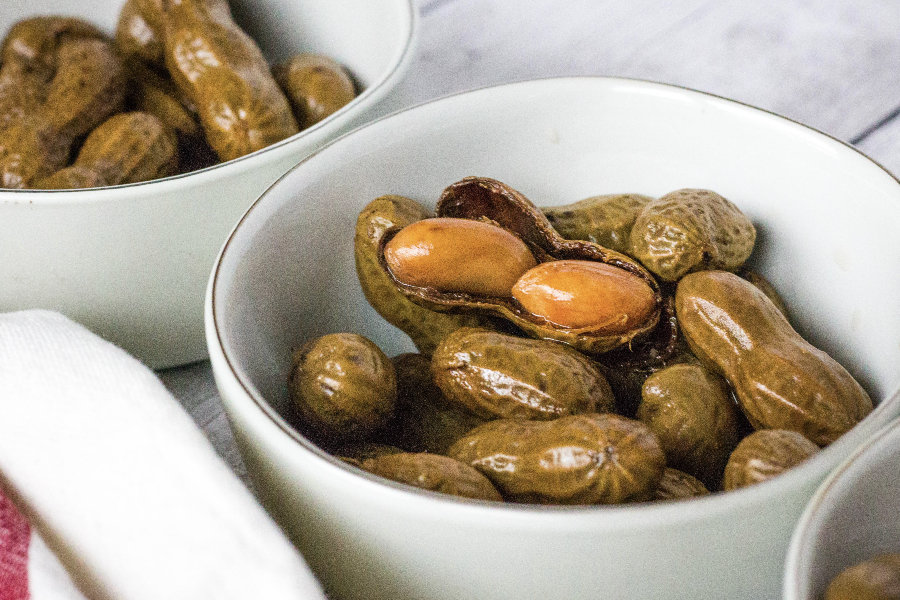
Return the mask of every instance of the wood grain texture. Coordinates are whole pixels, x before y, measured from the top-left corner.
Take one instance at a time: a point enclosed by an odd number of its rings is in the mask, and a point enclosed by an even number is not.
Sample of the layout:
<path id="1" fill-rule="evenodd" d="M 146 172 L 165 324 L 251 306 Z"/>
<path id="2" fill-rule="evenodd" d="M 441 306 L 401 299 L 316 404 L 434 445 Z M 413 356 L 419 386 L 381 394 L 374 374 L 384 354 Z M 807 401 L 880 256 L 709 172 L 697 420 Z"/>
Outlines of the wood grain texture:
<path id="1" fill-rule="evenodd" d="M 420 0 L 421 28 L 418 49 L 407 76 L 391 96 L 391 105 L 400 108 L 459 91 L 515 80 L 562 75 L 616 75 L 669 82 L 724 95 L 786 115 L 856 144 L 859 148 L 896 173 L 900 173 L 900 1 L 896 0 L 659 0 L 528 0 Z M 215 448 L 246 482 L 246 475 L 215 388 L 208 361 L 161 372 L 161 378 L 206 433 Z"/>

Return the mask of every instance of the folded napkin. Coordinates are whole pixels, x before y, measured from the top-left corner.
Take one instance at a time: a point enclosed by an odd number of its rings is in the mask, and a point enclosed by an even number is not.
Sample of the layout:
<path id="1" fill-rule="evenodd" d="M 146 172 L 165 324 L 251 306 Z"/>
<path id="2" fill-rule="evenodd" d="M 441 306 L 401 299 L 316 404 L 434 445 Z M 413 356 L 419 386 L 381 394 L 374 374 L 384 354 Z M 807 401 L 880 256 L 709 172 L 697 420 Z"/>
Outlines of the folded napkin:
<path id="1" fill-rule="evenodd" d="M 84 596 L 95 600 L 316 599 L 325 598 L 306 564 L 251 495 L 213 451 L 207 440 L 152 372 L 123 351 L 56 313 L 39 310 L 0 315 L 0 485 L 56 554 Z M 0 589 L 0 600 L 78 598 L 61 594 L 6 596 Z M 0 531 L 0 553 L 7 546 Z M 22 553 L 22 540 L 12 550 Z M 27 553 L 29 563 L 39 557 Z"/>

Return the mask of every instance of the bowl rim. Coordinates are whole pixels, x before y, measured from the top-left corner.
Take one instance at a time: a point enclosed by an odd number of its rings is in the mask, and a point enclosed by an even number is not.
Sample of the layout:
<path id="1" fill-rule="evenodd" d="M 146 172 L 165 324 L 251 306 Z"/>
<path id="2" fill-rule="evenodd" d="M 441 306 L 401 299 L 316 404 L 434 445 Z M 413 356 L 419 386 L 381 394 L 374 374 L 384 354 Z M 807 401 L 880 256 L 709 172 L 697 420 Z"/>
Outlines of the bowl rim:
<path id="1" fill-rule="evenodd" d="M 0 188 L 0 202 L 10 204 L 51 204 L 61 203 L 70 204 L 100 200 L 98 194 L 106 195 L 120 191 L 147 186 L 163 187 L 167 184 L 176 183 L 185 178 L 192 177 L 201 185 L 206 180 L 213 180 L 218 171 L 237 165 L 250 169 L 248 161 L 261 162 L 267 153 L 284 150 L 286 146 L 301 142 L 318 134 L 328 135 L 329 131 L 339 126 L 335 121 L 343 117 L 350 119 L 383 98 L 387 92 L 386 84 L 393 80 L 398 80 L 411 62 L 416 39 L 418 35 L 419 16 L 415 6 L 415 0 L 393 0 L 399 9 L 401 5 L 405 7 L 406 18 L 402 25 L 404 38 L 397 46 L 384 72 L 351 101 L 324 119 L 288 137 L 245 155 L 199 169 L 152 180 L 109 186 L 74 189 L 30 189 Z M 1 197 L 7 194 L 13 194 L 8 197 Z"/>
<path id="2" fill-rule="evenodd" d="M 820 520 L 829 509 L 825 507 L 825 502 L 837 484 L 841 482 L 848 472 L 857 467 L 864 468 L 858 461 L 881 443 L 886 443 L 887 438 L 900 437 L 900 416 L 885 425 L 861 444 L 838 465 L 821 484 L 806 506 L 803 513 L 797 523 L 788 549 L 783 576 L 783 595 L 786 600 L 805 600 L 806 597 L 801 595 L 801 572 L 808 572 L 807 551 L 812 543 L 810 528 L 814 520 Z"/>
<path id="3" fill-rule="evenodd" d="M 824 478 L 839 461 L 833 457 L 839 453 L 848 454 L 868 440 L 874 432 L 867 434 L 855 443 L 846 434 L 800 465 L 774 479 L 728 492 L 714 492 L 706 496 L 690 498 L 690 502 L 669 501 L 614 505 L 540 505 L 490 501 L 460 497 L 418 488 L 380 477 L 345 462 L 321 449 L 291 426 L 268 402 L 236 365 L 225 344 L 216 301 L 223 259 L 248 217 L 275 187 L 310 160 L 360 131 L 411 111 L 464 96 L 518 86 L 541 85 L 564 81 L 589 83 L 624 84 L 640 88 L 672 90 L 741 109 L 792 125 L 808 134 L 818 134 L 850 150 L 881 170 L 900 187 L 900 179 L 879 163 L 852 145 L 818 129 L 768 110 L 716 94 L 679 85 L 637 78 L 604 76 L 549 76 L 484 86 L 444 95 L 394 112 L 357 127 L 317 149 L 272 183 L 247 209 L 224 242 L 211 273 L 206 300 L 206 321 L 207 339 L 214 373 L 220 356 L 227 368 L 226 375 L 239 386 L 245 397 L 303 453 L 331 465 L 334 476 L 352 478 L 349 484 L 374 484 L 371 493 L 400 492 L 397 501 L 432 503 L 440 501 L 442 510 L 476 511 L 494 519 L 528 517 L 529 522 L 544 522 L 549 519 L 559 526 L 561 520 L 591 518 L 600 520 L 610 528 L 651 529 L 661 524 L 681 523 L 705 520 L 714 515 L 725 515 L 744 508 L 756 508 L 761 502 L 779 497 L 781 488 L 797 489 L 807 485 L 811 478 Z M 875 406 L 873 411 L 852 429 L 869 427 L 895 404 L 900 404 L 900 386 Z"/>

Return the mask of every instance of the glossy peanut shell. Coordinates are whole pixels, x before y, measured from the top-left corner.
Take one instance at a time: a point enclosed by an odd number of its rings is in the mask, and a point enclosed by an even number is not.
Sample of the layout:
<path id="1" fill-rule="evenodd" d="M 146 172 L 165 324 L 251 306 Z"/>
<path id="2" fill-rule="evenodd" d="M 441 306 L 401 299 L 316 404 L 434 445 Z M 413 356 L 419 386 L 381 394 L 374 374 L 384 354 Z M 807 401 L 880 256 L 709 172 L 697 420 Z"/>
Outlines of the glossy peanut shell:
<path id="1" fill-rule="evenodd" d="M 402 196 L 389 195 L 373 199 L 360 213 L 357 220 L 354 237 L 354 253 L 357 275 L 367 301 L 384 319 L 407 334 L 420 351 L 430 355 L 445 336 L 460 327 L 481 325 L 486 322 L 475 314 L 452 314 L 431 310 L 415 303 L 400 291 L 381 261 L 380 254 L 387 235 L 415 222 L 429 217 L 430 213 L 418 202 Z"/>
<path id="2" fill-rule="evenodd" d="M 731 454 L 725 469 L 722 488 L 727 491 L 767 481 L 804 462 L 819 450 L 818 446 L 798 432 L 774 429 L 755 431 L 742 440 Z"/>
<path id="3" fill-rule="evenodd" d="M 361 462 L 361 468 L 379 476 L 422 489 L 468 498 L 497 501 L 502 501 L 501 495 L 486 477 L 473 468 L 449 457 L 425 453 L 394 453 L 367 459 Z"/>
<path id="4" fill-rule="evenodd" d="M 447 400 L 483 418 L 509 418 L 547 420 L 575 414 L 612 411 L 614 400 L 610 387 L 600 370 L 585 356 L 568 346 L 548 340 L 537 340 L 476 328 L 460 328 L 443 339 L 431 358 L 431 370 L 435 383 Z"/>
<path id="5" fill-rule="evenodd" d="M 754 225 L 734 204 L 713 191 L 700 189 L 682 189 L 670 193 L 646 205 L 639 214 L 631 230 L 629 254 L 635 257 L 648 269 L 663 280 L 673 282 L 690 272 L 709 269 L 735 270 L 745 262 L 752 252 L 756 236 Z"/>
<path id="6" fill-rule="evenodd" d="M 695 355 L 708 368 L 724 376 L 734 390 L 744 412 L 755 428 L 784 429 L 800 432 L 818 445 L 827 445 L 851 428 L 872 410 L 872 402 L 864 390 L 846 370 L 826 353 L 812 346 L 797 333 L 767 296 L 751 283 L 734 274 L 720 271 L 704 271 L 687 275 L 679 283 L 676 296 L 676 312 L 685 337 Z"/>
<path id="7" fill-rule="evenodd" d="M 327 444 L 337 441 L 357 439 L 385 424 L 391 416 L 396 402 L 396 378 L 392 363 L 374 343 L 357 334 L 341 333 L 326 335 L 308 342 L 293 352 L 289 383 L 290 396 L 302 427 L 317 439 Z"/>
<path id="8" fill-rule="evenodd" d="M 587 240 L 621 253 L 627 253 L 629 249 L 631 229 L 639 213 L 653 198 L 645 195 L 628 193 L 593 196 L 572 204 L 540 208 L 551 224 L 563 238 L 575 240 Z"/>
<path id="9" fill-rule="evenodd" d="M 503 297 L 485 297 L 462 293 L 449 293 L 429 288 L 405 285 L 393 279 L 395 286 L 410 300 L 431 309 L 457 312 L 470 312 L 504 318 L 533 337 L 560 341 L 590 354 L 600 354 L 649 334 L 659 321 L 662 300 L 658 286 L 652 276 L 631 258 L 587 241 L 563 239 L 553 228 L 541 211 L 524 196 L 504 183 L 484 177 L 467 177 L 445 189 L 438 203 L 437 216 L 481 220 L 496 224 L 518 236 L 531 250 L 538 262 L 563 259 L 588 260 L 600 262 L 618 268 L 648 284 L 653 291 L 655 305 L 648 318 L 625 332 L 610 333 L 602 327 L 567 328 L 561 327 L 528 312 L 515 300 Z M 387 270 L 382 249 L 380 258 L 382 269 Z M 385 243 L 398 232 L 392 230 L 387 233 Z"/>
<path id="10" fill-rule="evenodd" d="M 651 499 L 663 474 L 665 459 L 658 441 L 649 429 L 639 422 L 610 414 L 572 415 L 551 421 L 531 421 L 503 419 L 488 422 L 473 430 L 450 448 L 449 455 L 476 468 L 488 477 L 507 498 L 519 502 L 574 504 L 610 504 Z"/>

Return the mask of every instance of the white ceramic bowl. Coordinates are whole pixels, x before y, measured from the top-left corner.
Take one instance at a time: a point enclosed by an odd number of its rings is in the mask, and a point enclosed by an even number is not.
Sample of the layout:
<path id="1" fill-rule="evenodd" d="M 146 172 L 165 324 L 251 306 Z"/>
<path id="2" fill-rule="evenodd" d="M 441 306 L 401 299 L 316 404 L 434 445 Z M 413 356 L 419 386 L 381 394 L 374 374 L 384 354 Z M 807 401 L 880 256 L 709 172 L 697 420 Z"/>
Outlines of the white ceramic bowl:
<path id="1" fill-rule="evenodd" d="M 313 150 L 360 123 L 392 109 L 381 102 L 402 76 L 411 53 L 416 12 L 410 0 L 230 0 L 236 18 L 259 43 L 271 62 L 300 51 L 325 52 L 349 68 L 364 89 L 359 97 L 330 117 L 297 135 L 247 156 L 194 173 L 151 182 L 94 190 L 42 192 L 0 189 L 0 311 L 40 307 L 59 310 L 157 368 L 201 359 L 207 354 L 203 337 L 203 296 L 209 272 L 222 241 L 247 207 L 278 177 Z M 40 14 L 63 14 L 82 17 L 112 32 L 123 0 L 29 0 L 25 2 L 0 2 L 0 34 L 19 19 Z"/>
<path id="2" fill-rule="evenodd" d="M 845 568 L 884 553 L 900 553 L 900 420 L 895 420 L 840 465 L 820 487 L 802 515 L 792 538 L 785 567 L 784 600 L 820 600 L 831 580 Z"/>
<path id="3" fill-rule="evenodd" d="M 263 502 L 296 542 L 328 589 L 342 599 L 666 599 L 775 598 L 780 591 L 784 557 L 793 526 L 818 484 L 835 465 L 900 410 L 900 314 L 900 244 L 900 182 L 854 149 L 800 124 L 730 101 L 681 88 L 621 79 L 575 78 L 522 82 L 456 95 L 401 112 L 355 131 L 314 154 L 270 188 L 245 215 L 224 247 L 210 282 L 206 311 L 208 343 L 217 383 L 246 462 Z M 759 244 L 752 261 L 783 292 L 798 328 L 855 374 L 881 406 L 859 426 L 805 464 L 771 482 L 743 490 L 682 503 L 572 508 L 500 505 L 441 496 L 386 483 L 343 464 L 312 446 L 282 419 L 288 399 L 286 382 L 291 347 L 326 332 L 351 331 L 369 336 L 390 355 L 412 349 L 408 340 L 367 306 L 354 271 L 352 240 L 357 212 L 381 194 L 402 194 L 433 205 L 443 187 L 468 175 L 490 176 L 508 183 L 540 205 L 568 203 L 594 194 L 627 191 L 658 195 L 682 187 L 714 188 L 740 206 L 759 225 Z"/>

